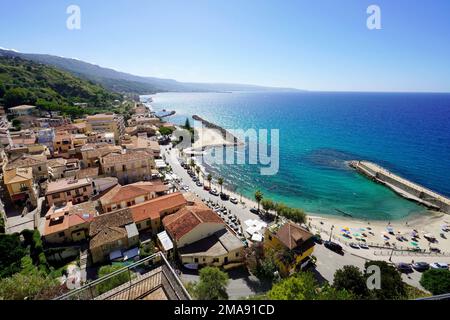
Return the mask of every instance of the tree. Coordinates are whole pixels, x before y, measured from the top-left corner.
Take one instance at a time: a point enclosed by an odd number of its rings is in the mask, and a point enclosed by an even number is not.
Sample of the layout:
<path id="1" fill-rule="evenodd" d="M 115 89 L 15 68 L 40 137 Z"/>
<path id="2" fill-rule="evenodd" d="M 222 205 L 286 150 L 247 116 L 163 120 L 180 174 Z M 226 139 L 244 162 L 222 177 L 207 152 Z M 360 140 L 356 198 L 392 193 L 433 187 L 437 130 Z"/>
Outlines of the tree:
<path id="1" fill-rule="evenodd" d="M 405 283 L 403 282 L 400 274 L 395 267 L 391 265 L 384 261 L 367 261 L 365 264 L 365 275 L 366 279 L 373 274 L 367 271 L 369 266 L 374 265 L 380 268 L 381 285 L 381 289 L 374 289 L 370 291 L 371 297 L 372 299 L 381 300 L 394 300 L 405 299 L 407 295 Z"/>
<path id="2" fill-rule="evenodd" d="M 344 290 L 338 290 L 327 285 L 321 288 L 319 286 L 312 273 L 310 272 L 302 272 L 285 279 L 278 283 L 273 285 L 272 289 L 267 293 L 267 297 L 271 300 L 349 300 L 353 298 L 351 294 Z"/>
<path id="3" fill-rule="evenodd" d="M 223 191 L 223 186 L 224 180 L 221 176 L 219 179 L 218 177 L 218 183 L 221 189 L 221 194 Z"/>
<path id="4" fill-rule="evenodd" d="M 261 202 L 261 204 L 264 210 L 267 211 L 273 210 L 275 207 L 275 206 L 274 202 L 270 199 L 263 199 Z"/>
<path id="5" fill-rule="evenodd" d="M 23 247 L 21 243 L 19 234 L 0 234 L 0 278 L 8 277 L 15 273 L 20 272 L 21 268 L 21 259 L 27 254 L 27 250 Z"/>
<path id="6" fill-rule="evenodd" d="M 438 269 L 432 269 L 425 271 L 422 275 L 420 280 L 420 284 L 434 295 L 444 294 L 446 293 L 450 293 L 450 270 Z"/>
<path id="7" fill-rule="evenodd" d="M 211 190 L 211 183 L 213 179 L 213 176 L 210 174 L 208 174 L 207 177 L 207 179 L 209 183 L 209 187 Z"/>
<path id="8" fill-rule="evenodd" d="M 192 170 L 196 165 L 194 159 L 191 159 L 189 165 Z"/>
<path id="9" fill-rule="evenodd" d="M 367 298 L 369 294 L 366 282 L 366 278 L 359 268 L 355 266 L 348 265 L 343 267 L 342 269 L 338 269 L 334 274 L 333 287 L 338 290 L 345 290 L 354 294 L 358 298 L 362 299 Z"/>
<path id="10" fill-rule="evenodd" d="M 228 300 L 228 295 L 226 291 L 226 288 L 229 282 L 228 275 L 224 272 L 215 267 L 205 267 L 199 271 L 200 277 L 199 282 L 193 286 L 192 291 L 196 299 L 201 300 Z"/>
<path id="11" fill-rule="evenodd" d="M 102 294 L 115 288 L 121 285 L 126 282 L 130 281 L 130 275 L 128 271 L 125 271 L 97 285 L 98 294 Z M 118 270 L 122 269 L 123 267 L 116 265 L 105 265 L 107 266 L 102 266 L 99 270 L 98 274 L 100 278 Z"/>
<path id="12" fill-rule="evenodd" d="M 24 104 L 33 104 L 36 102 L 36 98 L 33 94 L 32 92 L 27 89 L 19 87 L 15 87 L 17 88 L 13 88 L 6 91 L 3 98 L 4 100 L 5 106 L 8 108 Z"/>
<path id="13" fill-rule="evenodd" d="M 156 252 L 156 249 L 154 244 L 153 241 L 151 241 L 143 245 L 142 243 L 140 246 L 140 250 L 139 255 L 140 253 L 140 258 L 143 259 L 152 255 Z"/>
<path id="14" fill-rule="evenodd" d="M 168 136 L 172 135 L 172 134 L 174 130 L 173 128 L 167 127 L 160 127 L 159 130 L 160 134 L 164 136 Z"/>
<path id="15" fill-rule="evenodd" d="M 58 281 L 49 277 L 43 275 L 38 272 L 32 272 L 28 274 L 17 273 L 12 276 L 8 278 L 2 279 L 0 282 L 0 300 L 16 300 L 33 299 L 37 298 L 40 293 L 51 289 L 59 286 Z"/>
<path id="16" fill-rule="evenodd" d="M 187 130 L 191 130 L 191 127 L 190 122 L 188 118 L 187 117 L 185 123 L 184 128 Z"/>
<path id="17" fill-rule="evenodd" d="M 197 166 L 199 165 L 195 166 L 195 171 L 199 179 L 200 179 L 200 172 L 201 170 L 199 166 Z"/>
<path id="18" fill-rule="evenodd" d="M 259 190 L 258 189 L 255 193 L 254 197 L 258 205 L 258 212 L 260 209 L 260 204 L 263 198 L 263 195 L 261 191 Z"/>

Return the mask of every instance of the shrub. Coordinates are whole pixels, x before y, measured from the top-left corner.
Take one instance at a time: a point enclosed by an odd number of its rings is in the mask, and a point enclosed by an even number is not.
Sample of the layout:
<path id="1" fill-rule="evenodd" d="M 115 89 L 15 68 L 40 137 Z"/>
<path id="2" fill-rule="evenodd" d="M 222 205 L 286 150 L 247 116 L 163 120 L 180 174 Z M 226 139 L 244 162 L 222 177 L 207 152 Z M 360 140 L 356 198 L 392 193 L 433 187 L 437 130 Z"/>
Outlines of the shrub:
<path id="1" fill-rule="evenodd" d="M 128 271 L 125 271 L 113 277 L 99 284 L 98 284 L 97 288 L 98 294 L 102 294 L 111 290 L 117 287 L 130 280 L 130 275 Z M 123 268 L 122 266 L 116 265 L 108 265 L 106 266 L 102 266 L 99 270 L 98 274 L 100 278 L 114 272 Z"/>
<path id="2" fill-rule="evenodd" d="M 424 272 L 421 277 L 420 283 L 426 290 L 430 291 L 433 295 L 437 295 L 441 294 L 450 293 L 450 270 L 443 270 L 445 269 L 439 270 L 432 269 Z"/>

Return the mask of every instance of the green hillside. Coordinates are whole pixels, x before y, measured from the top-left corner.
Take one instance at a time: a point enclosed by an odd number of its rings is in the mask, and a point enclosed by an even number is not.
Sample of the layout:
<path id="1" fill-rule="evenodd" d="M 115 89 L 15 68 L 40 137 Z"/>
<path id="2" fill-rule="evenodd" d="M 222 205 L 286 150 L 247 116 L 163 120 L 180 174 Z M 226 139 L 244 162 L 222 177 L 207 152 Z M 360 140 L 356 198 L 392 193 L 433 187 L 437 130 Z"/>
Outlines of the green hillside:
<path id="1" fill-rule="evenodd" d="M 92 82 L 78 78 L 67 72 L 52 67 L 16 57 L 0 57 L 0 103 L 7 108 L 22 104 L 29 104 L 36 105 L 44 110 L 60 111 L 72 115 L 79 115 L 83 113 L 91 113 L 104 110 L 111 110 L 116 100 L 122 100 L 122 96 L 116 93 L 113 93 Z M 89 107 L 86 111 L 74 106 L 74 103 L 88 103 Z"/>

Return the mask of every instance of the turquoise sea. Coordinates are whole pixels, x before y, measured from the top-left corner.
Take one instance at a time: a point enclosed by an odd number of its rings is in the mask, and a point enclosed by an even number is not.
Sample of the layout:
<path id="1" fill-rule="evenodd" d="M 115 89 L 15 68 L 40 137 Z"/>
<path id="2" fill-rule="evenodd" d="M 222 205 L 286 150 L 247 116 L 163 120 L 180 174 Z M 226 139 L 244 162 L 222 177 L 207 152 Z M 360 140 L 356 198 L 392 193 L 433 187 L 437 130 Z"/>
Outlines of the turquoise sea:
<path id="1" fill-rule="evenodd" d="M 345 160 L 364 159 L 376 162 L 396 173 L 450 197 L 450 94 L 387 93 L 265 92 L 240 92 L 236 93 L 163 93 L 152 96 L 154 110 L 176 110 L 177 114 L 167 120 L 179 124 L 195 114 L 226 128 L 236 129 L 263 128 L 280 130 L 280 170 L 276 176 L 260 176 L 258 166 L 244 165 L 224 165 L 211 168 L 216 176 L 223 175 L 229 187 L 251 198 L 258 187 L 266 197 L 312 212 L 339 215 L 337 208 L 358 218 L 391 220 L 400 219 L 413 214 L 424 212 L 424 208 L 399 197 L 391 191 L 370 181 L 346 167 Z"/>

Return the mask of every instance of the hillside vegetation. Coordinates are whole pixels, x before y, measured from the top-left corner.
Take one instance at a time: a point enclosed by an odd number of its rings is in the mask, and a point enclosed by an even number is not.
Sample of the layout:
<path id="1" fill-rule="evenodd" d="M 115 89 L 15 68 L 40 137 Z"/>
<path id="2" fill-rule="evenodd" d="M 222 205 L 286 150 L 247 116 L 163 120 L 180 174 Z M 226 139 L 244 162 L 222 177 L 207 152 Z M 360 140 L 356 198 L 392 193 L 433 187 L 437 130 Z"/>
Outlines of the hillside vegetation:
<path id="1" fill-rule="evenodd" d="M 27 104 L 36 105 L 44 110 L 53 111 L 59 111 L 71 115 L 79 115 L 85 113 L 92 113 L 104 110 L 109 110 L 118 102 L 115 100 L 122 100 L 122 96 L 116 93 L 112 93 L 101 86 L 92 82 L 78 78 L 68 72 L 60 70 L 50 66 L 33 62 L 16 57 L 0 57 L 0 103 L 7 108 L 22 104 Z M 86 111 L 75 106 L 74 103 L 88 103 L 89 107 Z"/>

